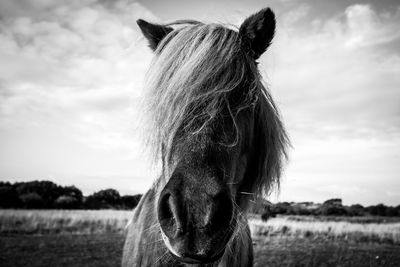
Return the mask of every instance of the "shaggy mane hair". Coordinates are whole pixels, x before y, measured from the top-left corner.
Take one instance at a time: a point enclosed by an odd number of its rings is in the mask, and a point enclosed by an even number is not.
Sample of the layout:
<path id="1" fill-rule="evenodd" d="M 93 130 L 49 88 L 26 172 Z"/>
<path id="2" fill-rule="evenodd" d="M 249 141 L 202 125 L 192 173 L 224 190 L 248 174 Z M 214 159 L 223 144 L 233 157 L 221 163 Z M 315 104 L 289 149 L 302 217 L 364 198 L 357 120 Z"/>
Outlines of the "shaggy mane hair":
<path id="1" fill-rule="evenodd" d="M 156 158 L 161 158 L 165 162 L 169 161 L 175 142 L 181 137 L 177 134 L 182 131 L 186 137 L 195 135 L 205 130 L 222 113 L 227 110 L 236 128 L 237 136 L 241 130 L 237 128 L 237 113 L 246 108 L 253 108 L 255 116 L 255 135 L 257 155 L 257 177 L 253 177 L 246 189 L 259 193 L 268 192 L 272 184 L 279 185 L 279 179 L 281 172 L 282 160 L 287 157 L 286 150 L 288 138 L 281 121 L 279 113 L 269 93 L 263 85 L 254 59 L 246 53 L 246 40 L 240 37 L 237 31 L 218 24 L 205 24 L 195 21 L 179 21 L 169 24 L 179 26 L 167 35 L 159 45 L 146 77 L 145 89 L 147 93 L 145 97 L 146 104 L 148 144 Z"/>

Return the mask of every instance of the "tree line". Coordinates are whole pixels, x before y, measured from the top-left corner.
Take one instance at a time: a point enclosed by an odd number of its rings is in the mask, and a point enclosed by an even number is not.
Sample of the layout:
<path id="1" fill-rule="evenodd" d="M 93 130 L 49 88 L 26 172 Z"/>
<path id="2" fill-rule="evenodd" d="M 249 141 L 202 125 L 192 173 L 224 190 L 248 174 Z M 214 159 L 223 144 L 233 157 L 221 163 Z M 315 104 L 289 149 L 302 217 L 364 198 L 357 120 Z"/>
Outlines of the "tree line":
<path id="1" fill-rule="evenodd" d="M 117 190 L 113 189 L 107 189 L 96 192 L 88 196 L 84 196 L 81 190 L 74 186 L 61 186 L 49 181 L 31 181 L 29 182 L 18 182 L 14 183 L 6 182 L 0 182 L 0 208 L 13 208 L 36 209 L 133 209 L 139 202 L 141 195 L 125 195 L 121 196 Z"/>
<path id="2" fill-rule="evenodd" d="M 90 195 L 86 196 L 75 186 L 61 186 L 49 181 L 41 181 L 19 182 L 13 183 L 0 181 L 0 208 L 48 209 L 131 209 L 135 208 L 141 198 L 141 194 L 133 195 L 125 195 L 121 196 L 117 190 L 113 189 L 109 189 L 101 190 Z M 272 203 L 265 200 L 249 209 L 253 213 L 261 214 L 265 219 L 275 216 L 279 214 L 283 215 L 348 216 L 400 216 L 400 205 L 393 207 L 382 204 L 367 206 L 365 207 L 359 204 L 347 206 L 343 205 L 341 199 L 340 198 L 330 199 L 321 204 L 310 202 L 286 202 Z"/>
<path id="3" fill-rule="evenodd" d="M 394 207 L 381 204 L 366 206 L 365 207 L 359 204 L 356 204 L 348 206 L 342 204 L 342 200 L 338 198 L 330 199 L 321 204 L 320 203 L 306 202 L 297 203 L 293 202 L 280 202 L 275 204 L 267 202 L 257 208 L 259 209 L 256 213 L 262 214 L 263 219 L 267 219 L 270 217 L 274 217 L 277 215 L 303 215 L 326 216 L 380 216 L 395 217 L 400 216 L 400 205 Z"/>

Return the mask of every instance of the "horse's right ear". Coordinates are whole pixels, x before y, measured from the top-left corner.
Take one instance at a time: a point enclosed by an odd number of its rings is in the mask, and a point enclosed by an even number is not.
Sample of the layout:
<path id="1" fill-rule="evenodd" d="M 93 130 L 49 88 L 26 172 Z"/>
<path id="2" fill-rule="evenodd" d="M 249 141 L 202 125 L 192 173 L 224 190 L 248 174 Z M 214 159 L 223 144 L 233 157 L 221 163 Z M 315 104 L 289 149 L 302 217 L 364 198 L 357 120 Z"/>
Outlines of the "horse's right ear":
<path id="1" fill-rule="evenodd" d="M 246 49 L 250 50 L 249 53 L 254 59 L 258 59 L 266 50 L 269 46 L 274 36 L 276 24 L 274 12 L 269 8 L 265 8 L 252 15 L 245 20 L 240 27 L 239 34 L 243 40 L 247 45 Z"/>
<path id="2" fill-rule="evenodd" d="M 140 19 L 136 21 L 143 34 L 148 41 L 149 43 L 149 47 L 154 51 L 155 51 L 158 45 L 165 36 L 173 30 L 171 27 L 161 25 L 157 24 L 153 24 L 141 19 Z"/>

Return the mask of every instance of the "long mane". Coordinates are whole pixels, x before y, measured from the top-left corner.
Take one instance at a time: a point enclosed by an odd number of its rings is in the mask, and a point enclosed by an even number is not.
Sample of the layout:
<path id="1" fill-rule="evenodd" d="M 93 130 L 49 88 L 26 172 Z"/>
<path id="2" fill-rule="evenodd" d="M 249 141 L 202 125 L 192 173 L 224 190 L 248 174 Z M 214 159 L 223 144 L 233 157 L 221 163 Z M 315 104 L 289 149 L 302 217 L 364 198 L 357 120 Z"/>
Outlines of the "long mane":
<path id="1" fill-rule="evenodd" d="M 167 35 L 159 45 L 146 77 L 146 94 L 145 98 L 147 123 L 146 132 L 149 146 L 153 152 L 154 158 L 161 158 L 168 161 L 173 149 L 174 142 L 178 139 L 178 132 L 182 131 L 187 135 L 195 135 L 206 129 L 208 124 L 215 120 L 222 111 L 228 109 L 232 119 L 235 123 L 237 113 L 244 108 L 251 107 L 255 109 L 256 123 L 256 140 L 261 145 L 257 164 L 258 174 L 250 183 L 249 190 L 262 192 L 269 189 L 272 183 L 278 184 L 281 173 L 281 160 L 286 157 L 286 147 L 288 143 L 288 139 L 280 118 L 279 113 L 269 93 L 263 85 L 255 62 L 245 51 L 245 45 L 237 31 L 228 28 L 220 24 L 205 24 L 194 21 L 181 21 L 176 23 L 179 27 Z M 230 103 L 229 96 L 234 93 L 243 96 L 238 103 Z M 237 90 L 244 90 L 238 94 Z"/>

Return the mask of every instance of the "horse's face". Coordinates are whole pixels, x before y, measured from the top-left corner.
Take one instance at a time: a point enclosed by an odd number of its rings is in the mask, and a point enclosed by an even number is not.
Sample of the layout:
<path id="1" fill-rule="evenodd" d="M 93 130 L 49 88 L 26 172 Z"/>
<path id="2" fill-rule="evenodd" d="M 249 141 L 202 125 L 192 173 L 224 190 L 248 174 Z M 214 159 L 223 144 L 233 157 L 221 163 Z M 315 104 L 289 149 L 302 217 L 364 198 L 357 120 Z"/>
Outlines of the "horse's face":
<path id="1" fill-rule="evenodd" d="M 218 36 L 218 30 L 211 32 L 197 26 L 198 36 L 173 30 L 168 26 L 150 24 L 142 20 L 137 22 L 152 48 L 162 57 L 166 66 L 163 75 L 157 76 L 157 86 L 168 93 L 154 93 L 161 95 L 160 99 L 153 100 L 156 124 L 160 125 L 156 134 L 163 155 L 163 180 L 159 181 L 159 189 L 157 215 L 165 245 L 174 257 L 181 261 L 191 263 L 202 263 L 215 261 L 223 254 L 228 243 L 238 228 L 243 205 L 242 191 L 248 191 L 250 195 L 262 185 L 260 171 L 265 164 L 268 155 L 265 151 L 266 141 L 260 141 L 260 136 L 266 136 L 276 143 L 272 149 L 278 150 L 278 132 L 284 130 L 276 129 L 260 134 L 259 117 L 260 109 L 255 101 L 247 101 L 251 98 L 249 87 L 255 84 L 258 77 L 255 60 L 264 52 L 270 43 L 274 33 L 275 25 L 274 15 L 270 9 L 264 9 L 244 21 L 238 33 L 231 30 L 221 30 L 224 35 Z M 226 51 L 219 55 L 204 54 L 209 60 L 196 59 L 200 66 L 191 66 L 188 57 L 198 56 L 206 50 Z M 207 62 L 213 70 L 205 75 L 192 70 L 202 69 Z M 242 42 L 238 44 L 228 44 L 232 49 L 220 48 L 226 44 L 220 42 L 224 38 L 230 42 Z M 176 67 L 181 61 L 191 67 L 187 70 Z M 226 84 L 232 87 L 215 89 L 214 84 Z M 231 54 L 235 51 L 235 58 L 230 61 L 223 58 Z M 180 75 L 191 82 L 184 83 L 175 77 Z M 165 59 L 171 54 L 178 59 L 170 62 Z M 271 127 L 280 128 L 280 122 L 272 121 Z M 165 78 L 176 86 L 171 89 L 170 83 L 165 85 Z M 268 112 L 276 116 L 273 105 Z M 183 40 L 187 43 L 181 45 L 173 43 Z M 279 154 L 268 163 L 273 165 Z M 187 77 L 185 71 L 189 72 L 193 77 Z M 164 141 L 163 136 L 173 136 Z M 271 151 L 277 155 L 283 151 Z M 165 125 L 164 120 L 173 120 Z M 167 41 L 162 39 L 168 35 Z M 198 42 L 190 44 L 190 40 Z M 191 55 L 180 54 L 187 52 Z"/>
<path id="2" fill-rule="evenodd" d="M 227 116 L 224 121 L 222 116 L 202 132 L 195 136 L 184 137 L 175 143 L 170 162 L 166 166 L 168 175 L 166 184 L 162 190 L 158 203 L 158 218 L 161 226 L 163 239 L 168 248 L 176 257 L 186 262 L 208 262 L 216 259 L 223 254 L 226 245 L 235 229 L 239 210 L 235 206 L 235 198 L 237 186 L 244 179 L 244 172 L 250 153 L 253 127 L 251 111 L 247 110 L 242 112 L 237 120 L 237 128 L 240 132 L 239 139 L 231 146 L 224 144 L 237 138 L 233 123 Z"/>

